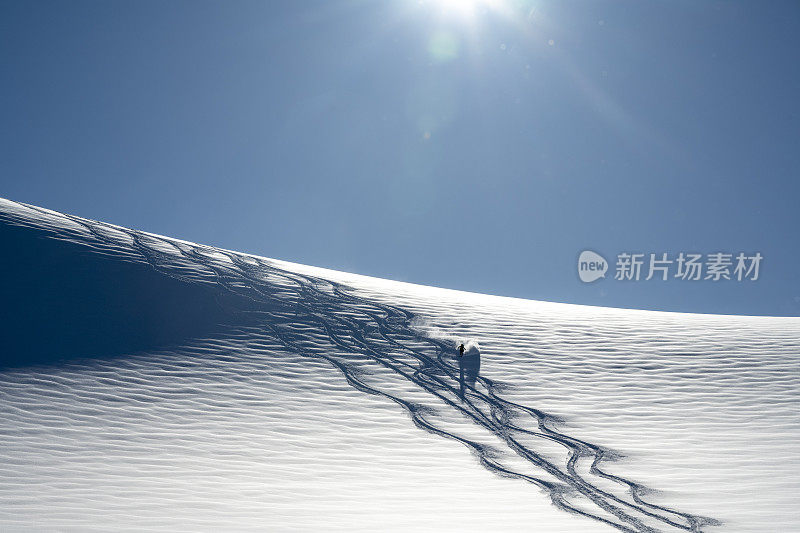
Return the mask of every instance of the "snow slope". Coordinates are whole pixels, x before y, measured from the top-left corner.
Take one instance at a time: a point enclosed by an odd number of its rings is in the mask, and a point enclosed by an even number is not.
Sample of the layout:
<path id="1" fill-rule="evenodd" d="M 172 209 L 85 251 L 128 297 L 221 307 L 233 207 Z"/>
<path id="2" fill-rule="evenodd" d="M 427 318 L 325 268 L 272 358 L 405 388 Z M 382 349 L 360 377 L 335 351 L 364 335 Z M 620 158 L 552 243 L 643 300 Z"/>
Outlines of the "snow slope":
<path id="1" fill-rule="evenodd" d="M 800 498 L 800 319 L 674 314 L 586 307 L 493 297 L 405 284 L 302 266 L 203 246 L 0 200 L 0 244 L 3 250 L 3 350 L 0 374 L 0 522 L 3 530 L 241 530 L 680 531 L 798 531 Z M 463 364 L 480 371 L 459 396 L 457 343 L 471 340 L 481 349 Z"/>

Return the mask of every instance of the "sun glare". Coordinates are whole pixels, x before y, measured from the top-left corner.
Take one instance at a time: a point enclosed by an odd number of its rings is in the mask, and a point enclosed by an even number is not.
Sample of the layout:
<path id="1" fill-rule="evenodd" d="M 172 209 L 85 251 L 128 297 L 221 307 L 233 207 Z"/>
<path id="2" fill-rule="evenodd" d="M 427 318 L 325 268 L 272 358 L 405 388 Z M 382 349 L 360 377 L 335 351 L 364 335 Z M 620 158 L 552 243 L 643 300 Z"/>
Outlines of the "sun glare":
<path id="1" fill-rule="evenodd" d="M 451 14 L 467 18 L 472 17 L 484 9 L 496 9 L 500 5 L 502 0 L 432 0 L 429 3 L 438 7 L 446 14 Z"/>

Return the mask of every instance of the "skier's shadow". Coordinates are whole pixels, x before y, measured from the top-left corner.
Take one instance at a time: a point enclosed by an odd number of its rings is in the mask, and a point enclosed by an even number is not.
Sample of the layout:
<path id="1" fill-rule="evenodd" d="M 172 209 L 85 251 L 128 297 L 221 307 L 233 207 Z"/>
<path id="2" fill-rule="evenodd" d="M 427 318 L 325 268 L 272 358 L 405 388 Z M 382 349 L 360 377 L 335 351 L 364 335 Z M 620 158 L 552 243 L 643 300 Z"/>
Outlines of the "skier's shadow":
<path id="1" fill-rule="evenodd" d="M 479 348 L 473 347 L 466 351 L 463 356 L 457 356 L 457 360 L 459 364 L 459 385 L 460 395 L 463 400 L 466 386 L 474 387 L 480 371 L 480 362 L 481 360 Z"/>

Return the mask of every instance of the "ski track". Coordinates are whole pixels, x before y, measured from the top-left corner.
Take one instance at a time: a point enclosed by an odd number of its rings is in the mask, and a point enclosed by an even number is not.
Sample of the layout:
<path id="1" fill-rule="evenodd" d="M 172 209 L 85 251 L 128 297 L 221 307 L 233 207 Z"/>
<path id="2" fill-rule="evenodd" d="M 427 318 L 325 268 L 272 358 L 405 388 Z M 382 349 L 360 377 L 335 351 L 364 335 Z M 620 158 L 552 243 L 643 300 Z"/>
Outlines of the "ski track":
<path id="1" fill-rule="evenodd" d="M 467 385 L 465 398 L 459 398 L 458 367 L 452 341 L 447 335 L 427 334 L 414 311 L 382 301 L 340 282 L 286 268 L 280 262 L 189 243 L 7 201 L 1 204 L 0 221 L 46 232 L 50 238 L 81 244 L 94 252 L 121 260 L 148 264 L 158 272 L 189 283 L 216 285 L 253 303 L 233 310 L 242 322 L 225 325 L 229 339 L 242 338 L 243 349 L 263 358 L 273 349 L 328 363 L 337 369 L 351 388 L 399 404 L 419 429 L 464 444 L 483 467 L 500 476 L 519 479 L 541 489 L 558 509 L 628 532 L 703 531 L 721 522 L 649 499 L 651 490 L 614 472 L 609 462 L 616 455 L 603 447 L 560 430 L 558 419 L 513 395 L 513 385 L 479 375 L 474 385 Z M 25 416 L 26 408 L 14 404 L 15 392 L 25 389 L 29 383 L 15 383 L 12 373 L 0 381 L 0 398 L 8 411 L 3 422 Z M 187 394 L 193 391 L 159 390 L 152 394 L 126 398 L 144 404 L 165 396 Z M 5 472 L 13 471 L 14 458 L 0 453 Z M 190 371 L 192 363 L 187 361 L 186 368 L 172 362 L 174 372 Z M 50 386 L 55 389 L 68 387 L 53 376 Z M 204 349 L 214 349 L 215 339 L 204 339 Z M 217 340 L 220 352 L 227 350 L 226 339 Z M 84 415 L 91 418 L 94 409 L 87 403 Z M 51 443 L 53 453 L 58 453 L 59 441 Z M 111 373 L 104 379 L 115 380 Z"/>

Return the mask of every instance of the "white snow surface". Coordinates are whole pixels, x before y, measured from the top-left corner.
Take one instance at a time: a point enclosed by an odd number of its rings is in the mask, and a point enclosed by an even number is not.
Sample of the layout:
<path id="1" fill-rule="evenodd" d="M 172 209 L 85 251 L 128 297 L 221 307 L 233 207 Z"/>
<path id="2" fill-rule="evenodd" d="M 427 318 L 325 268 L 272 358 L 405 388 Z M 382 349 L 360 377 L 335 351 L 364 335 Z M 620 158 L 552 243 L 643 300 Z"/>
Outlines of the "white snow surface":
<path id="1" fill-rule="evenodd" d="M 310 267 L 203 246 L 0 199 L 1 223 L 28 227 L 47 238 L 72 242 L 116 260 L 149 264 L 161 274 L 245 296 L 254 303 L 213 335 L 122 357 L 79 358 L 54 364 L 0 370 L 0 528 L 4 531 L 310 531 L 314 530 L 523 531 L 800 531 L 800 319 L 664 313 L 568 305 L 481 295 L 394 282 Z M 459 397 L 457 344 L 480 344 L 480 375 Z"/>

